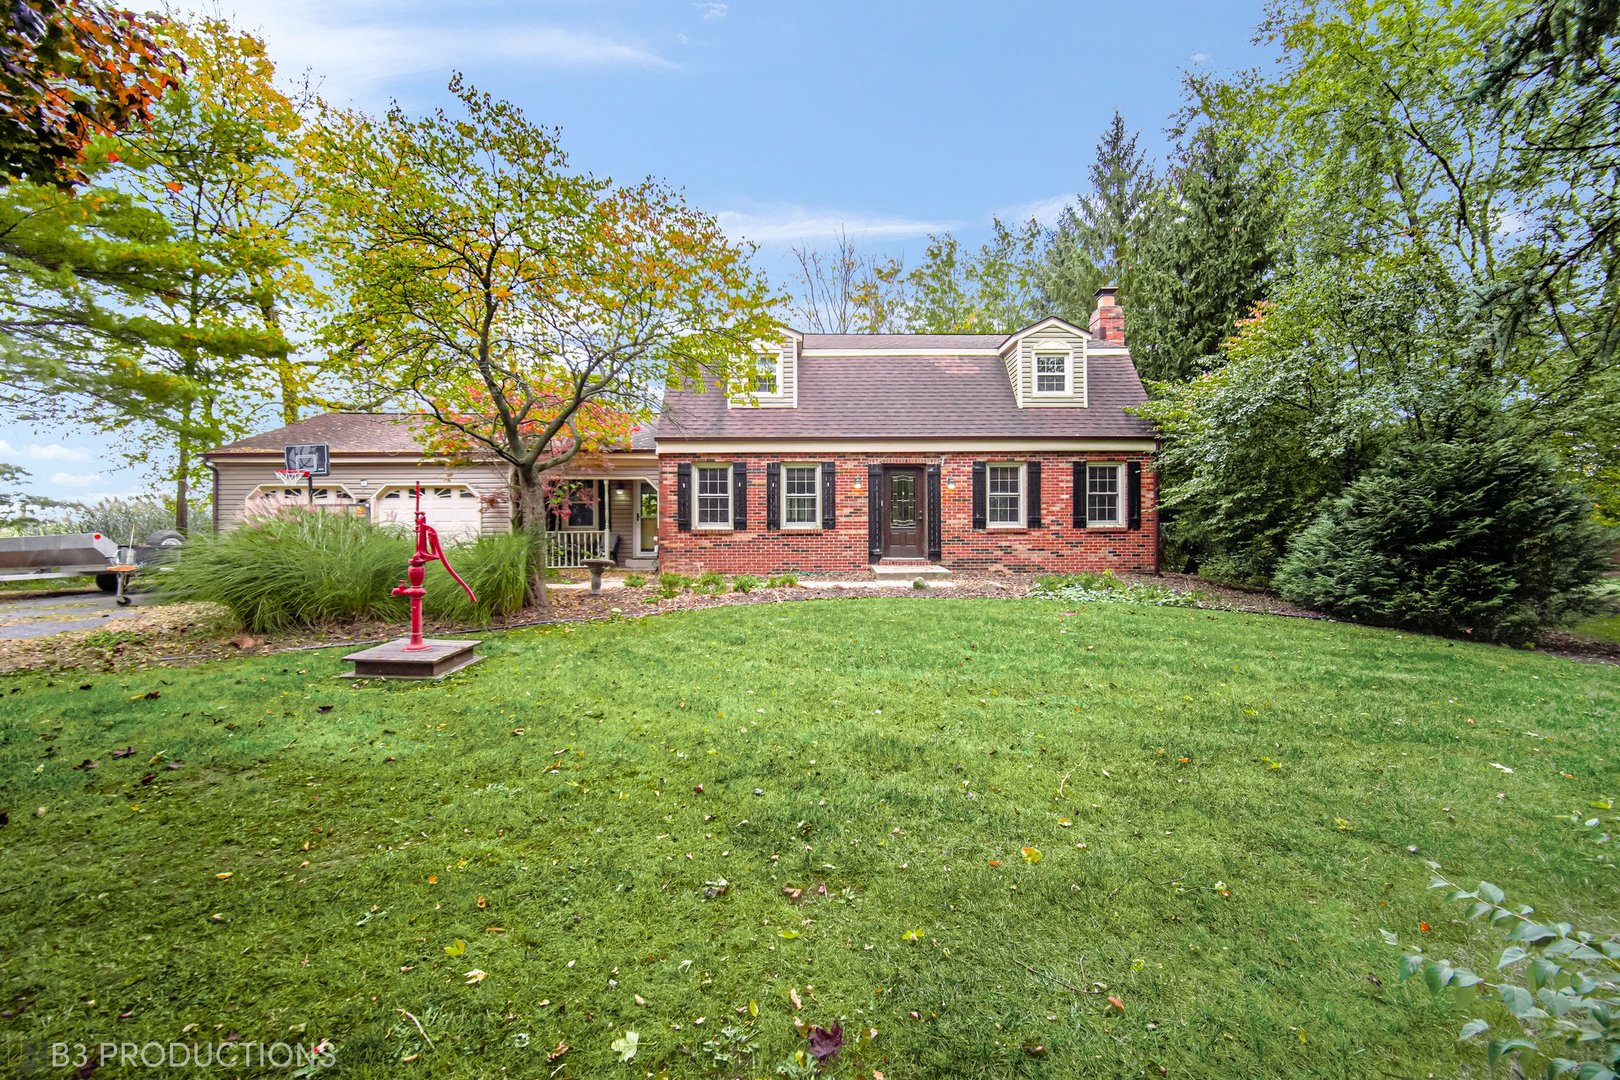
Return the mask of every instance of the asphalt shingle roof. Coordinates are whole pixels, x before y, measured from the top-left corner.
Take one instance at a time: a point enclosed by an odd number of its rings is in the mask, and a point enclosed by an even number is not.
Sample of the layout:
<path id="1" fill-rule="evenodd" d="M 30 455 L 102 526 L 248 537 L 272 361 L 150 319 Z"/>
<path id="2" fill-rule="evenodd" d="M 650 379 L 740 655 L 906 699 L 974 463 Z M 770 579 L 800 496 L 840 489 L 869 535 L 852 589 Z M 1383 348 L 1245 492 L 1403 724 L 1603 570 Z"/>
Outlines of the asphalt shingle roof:
<path id="1" fill-rule="evenodd" d="M 347 453 L 420 456 L 423 450 L 411 432 L 412 425 L 424 421 L 418 414 L 333 412 L 324 414 L 227 444 L 209 452 L 209 456 L 223 456 L 280 453 L 286 445 L 304 443 L 326 443 L 332 455 Z M 631 449 L 650 452 L 654 448 L 652 430 L 643 427 L 632 434 Z"/>
<path id="2" fill-rule="evenodd" d="M 1152 425 L 1124 410 L 1146 402 L 1146 395 L 1133 364 L 1123 355 L 1093 355 L 1088 358 L 1088 408 L 1017 407 L 1003 359 L 998 356 L 950 355 L 910 356 L 821 356 L 800 354 L 797 408 L 727 408 L 726 395 L 714 389 L 701 394 L 673 388 L 667 391 L 658 436 L 661 442 L 686 439 L 1019 438 L 1154 438 Z M 1005 337 L 978 335 L 805 335 L 802 351 L 866 348 L 872 350 L 959 348 L 972 351 L 997 347 Z"/>

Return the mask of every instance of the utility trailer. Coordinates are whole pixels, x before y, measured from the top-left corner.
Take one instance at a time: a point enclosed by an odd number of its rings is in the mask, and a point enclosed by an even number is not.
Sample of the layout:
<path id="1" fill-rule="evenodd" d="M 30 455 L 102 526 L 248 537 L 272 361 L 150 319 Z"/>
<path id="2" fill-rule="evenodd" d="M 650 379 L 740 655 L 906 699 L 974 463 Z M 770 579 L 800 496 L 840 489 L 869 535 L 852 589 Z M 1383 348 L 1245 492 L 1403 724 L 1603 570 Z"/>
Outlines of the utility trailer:
<path id="1" fill-rule="evenodd" d="M 45 580 L 93 574 L 100 591 L 114 594 L 120 606 L 131 602 L 127 592 L 129 579 L 139 571 L 172 556 L 183 540 L 181 533 L 161 531 L 150 535 L 144 544 L 121 546 L 101 533 L 84 533 L 0 538 L 0 581 Z"/>

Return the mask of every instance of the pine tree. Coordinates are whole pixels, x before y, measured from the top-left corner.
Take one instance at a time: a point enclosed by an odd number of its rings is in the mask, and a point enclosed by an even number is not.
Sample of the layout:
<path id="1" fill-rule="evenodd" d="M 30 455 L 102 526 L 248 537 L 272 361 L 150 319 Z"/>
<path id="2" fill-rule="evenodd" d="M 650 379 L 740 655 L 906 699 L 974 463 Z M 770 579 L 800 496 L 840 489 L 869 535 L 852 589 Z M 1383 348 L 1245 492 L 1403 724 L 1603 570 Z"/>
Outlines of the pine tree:
<path id="1" fill-rule="evenodd" d="M 1122 115 L 1117 110 L 1098 144 L 1096 160 L 1089 169 L 1089 191 L 1079 194 L 1076 203 L 1066 209 L 1052 237 L 1040 279 L 1040 291 L 1047 311 L 1082 326 L 1089 320 L 1098 287 L 1109 284 L 1119 286 L 1121 303 L 1129 304 L 1135 281 L 1136 247 L 1154 184 L 1152 168 L 1137 146 L 1137 133 L 1127 131 Z"/>
<path id="2" fill-rule="evenodd" d="M 1146 380 L 1183 381 L 1200 373 L 1233 331 L 1237 320 L 1248 316 L 1262 298 L 1279 253 L 1280 206 L 1272 171 L 1255 163 L 1245 142 L 1211 123 L 1194 132 L 1153 197 L 1155 206 L 1145 215 L 1137 256 L 1138 266 L 1128 319 L 1128 338 L 1137 367 Z"/>

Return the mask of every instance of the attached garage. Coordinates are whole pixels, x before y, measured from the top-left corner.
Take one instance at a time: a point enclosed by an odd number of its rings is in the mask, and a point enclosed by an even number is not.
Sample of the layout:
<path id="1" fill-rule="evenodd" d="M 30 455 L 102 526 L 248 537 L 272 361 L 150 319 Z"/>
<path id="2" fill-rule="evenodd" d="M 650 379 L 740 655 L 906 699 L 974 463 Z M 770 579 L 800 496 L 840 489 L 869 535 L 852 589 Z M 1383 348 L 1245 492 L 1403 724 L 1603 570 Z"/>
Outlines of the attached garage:
<path id="1" fill-rule="evenodd" d="M 288 508 L 312 508 L 320 511 L 353 513 L 357 511 L 359 501 L 342 485 L 322 485 L 314 487 L 313 492 L 305 485 L 264 484 L 255 487 L 246 497 L 244 510 L 249 516 L 273 514 Z"/>
<path id="2" fill-rule="evenodd" d="M 422 507 L 428 523 L 446 544 L 456 540 L 473 540 L 482 532 L 482 505 L 479 497 L 468 485 L 458 484 L 422 485 Z M 413 487 L 393 486 L 381 489 L 372 504 L 374 520 L 382 524 L 397 524 L 406 528 L 414 528 L 415 499 Z"/>

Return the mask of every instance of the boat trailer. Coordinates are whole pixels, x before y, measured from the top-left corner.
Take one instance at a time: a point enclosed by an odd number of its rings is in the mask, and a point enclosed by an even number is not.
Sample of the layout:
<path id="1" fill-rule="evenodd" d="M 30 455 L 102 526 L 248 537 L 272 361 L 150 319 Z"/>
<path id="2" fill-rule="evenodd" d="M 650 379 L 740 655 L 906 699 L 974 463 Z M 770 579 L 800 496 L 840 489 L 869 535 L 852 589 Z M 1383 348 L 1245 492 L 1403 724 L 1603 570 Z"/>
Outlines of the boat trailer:
<path id="1" fill-rule="evenodd" d="M 144 544 L 120 545 L 102 533 L 88 533 L 10 537 L 0 538 L 0 581 L 45 580 L 93 574 L 100 591 L 114 594 L 119 605 L 129 604 L 128 583 L 135 573 L 171 558 L 184 539 L 180 533 L 160 530 L 149 536 Z"/>

